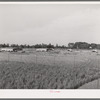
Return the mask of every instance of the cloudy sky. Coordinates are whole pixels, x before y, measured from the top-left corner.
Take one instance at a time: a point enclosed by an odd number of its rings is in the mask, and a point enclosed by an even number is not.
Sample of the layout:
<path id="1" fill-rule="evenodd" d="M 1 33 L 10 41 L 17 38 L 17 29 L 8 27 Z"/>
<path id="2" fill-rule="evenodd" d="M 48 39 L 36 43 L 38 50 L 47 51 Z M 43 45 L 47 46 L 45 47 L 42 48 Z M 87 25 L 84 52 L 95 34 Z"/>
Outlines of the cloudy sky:
<path id="1" fill-rule="evenodd" d="M 11 43 L 22 44 L 30 44 L 30 45 L 38 43 L 49 43 L 62 45 L 66 45 L 70 42 L 85 41 L 83 42 L 94 43 L 100 43 L 100 4 L 0 4 L 0 43 L 8 43 L 13 44 Z"/>

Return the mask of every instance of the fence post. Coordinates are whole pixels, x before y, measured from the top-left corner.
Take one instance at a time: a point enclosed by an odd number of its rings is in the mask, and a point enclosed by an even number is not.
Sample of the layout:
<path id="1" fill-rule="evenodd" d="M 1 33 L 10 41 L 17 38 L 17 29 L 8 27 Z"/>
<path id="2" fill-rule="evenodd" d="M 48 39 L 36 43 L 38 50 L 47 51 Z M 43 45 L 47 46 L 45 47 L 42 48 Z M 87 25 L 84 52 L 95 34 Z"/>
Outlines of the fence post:
<path id="1" fill-rule="evenodd" d="M 36 57 L 36 63 L 35 61 L 37 67 L 37 54 L 35 55 Z"/>
<path id="2" fill-rule="evenodd" d="M 73 70 L 74 68 L 73 76 L 74 74 L 73 78 L 74 76 L 73 83 L 74 81 L 73 86 L 73 90 L 75 88 L 76 82 L 76 71 L 75 70 L 76 64 L 75 60 L 76 62 L 75 58 L 76 60 L 76 55 L 74 53 L 74 66 Z"/>
<path id="3" fill-rule="evenodd" d="M 56 56 L 54 54 L 54 67 L 55 65 L 55 58 Z"/>
<path id="4" fill-rule="evenodd" d="M 75 63 L 76 65 L 75 60 L 75 53 L 74 56 L 74 67 L 76 66 Z"/>
<path id="5" fill-rule="evenodd" d="M 97 54 L 97 66 L 99 70 L 99 59 Z M 99 79 L 97 79 L 97 89 L 99 89 Z"/>
<path id="6" fill-rule="evenodd" d="M 21 54 L 21 57 L 20 58 L 22 63 L 22 52 Z"/>
<path id="7" fill-rule="evenodd" d="M 7 60 L 9 63 L 9 51 L 8 54 L 8 60 Z"/>

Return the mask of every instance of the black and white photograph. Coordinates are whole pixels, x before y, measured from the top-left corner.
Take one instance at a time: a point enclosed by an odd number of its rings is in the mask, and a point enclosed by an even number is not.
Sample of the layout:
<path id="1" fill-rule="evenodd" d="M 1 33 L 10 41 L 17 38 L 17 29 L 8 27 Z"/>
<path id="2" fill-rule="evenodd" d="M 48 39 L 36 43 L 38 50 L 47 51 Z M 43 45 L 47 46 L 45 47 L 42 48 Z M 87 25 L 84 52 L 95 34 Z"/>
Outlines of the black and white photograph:
<path id="1" fill-rule="evenodd" d="M 71 89 L 79 89 L 77 90 L 86 89 L 100 89 L 100 4 L 88 4 L 90 3 L 81 4 L 77 3 L 73 4 L 58 4 L 54 3 L 50 4 L 33 4 L 12 4 L 0 4 L 0 89 L 57 89 L 62 89 L 66 90 Z"/>

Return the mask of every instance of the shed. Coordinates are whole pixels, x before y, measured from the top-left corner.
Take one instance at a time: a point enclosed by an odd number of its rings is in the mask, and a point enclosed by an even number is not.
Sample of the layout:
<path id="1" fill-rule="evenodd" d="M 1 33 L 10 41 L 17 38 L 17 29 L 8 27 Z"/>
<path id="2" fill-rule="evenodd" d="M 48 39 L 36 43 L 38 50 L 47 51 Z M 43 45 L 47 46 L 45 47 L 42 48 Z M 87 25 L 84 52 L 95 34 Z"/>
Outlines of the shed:
<path id="1" fill-rule="evenodd" d="M 39 48 L 35 50 L 38 52 L 47 52 L 47 48 Z"/>
<path id="2" fill-rule="evenodd" d="M 0 51 L 12 52 L 13 52 L 13 48 L 1 48 Z"/>

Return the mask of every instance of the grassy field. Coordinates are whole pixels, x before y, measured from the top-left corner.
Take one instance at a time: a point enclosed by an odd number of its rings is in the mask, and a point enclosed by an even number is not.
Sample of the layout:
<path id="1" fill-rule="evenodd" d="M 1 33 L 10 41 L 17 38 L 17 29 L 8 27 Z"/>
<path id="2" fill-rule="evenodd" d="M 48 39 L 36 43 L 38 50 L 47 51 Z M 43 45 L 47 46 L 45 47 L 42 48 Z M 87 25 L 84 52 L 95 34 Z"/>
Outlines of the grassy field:
<path id="1" fill-rule="evenodd" d="M 76 89 L 85 84 L 96 79 L 100 78 L 100 64 L 99 59 L 100 61 L 100 55 L 87 50 L 78 51 L 68 52 L 65 50 L 60 50 L 60 53 L 59 51 L 51 52 L 38 52 L 32 51 L 34 52 L 20 53 L 0 53 L 0 89 Z"/>

